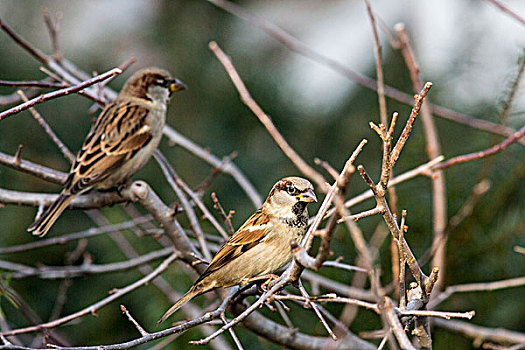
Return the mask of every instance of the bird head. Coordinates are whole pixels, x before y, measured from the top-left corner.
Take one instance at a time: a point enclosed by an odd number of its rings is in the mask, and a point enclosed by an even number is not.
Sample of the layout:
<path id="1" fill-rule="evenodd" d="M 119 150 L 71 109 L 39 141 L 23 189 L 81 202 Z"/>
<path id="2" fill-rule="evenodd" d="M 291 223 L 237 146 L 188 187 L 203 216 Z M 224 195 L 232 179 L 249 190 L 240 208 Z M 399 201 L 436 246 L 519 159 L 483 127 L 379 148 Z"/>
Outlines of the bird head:
<path id="1" fill-rule="evenodd" d="M 186 85 L 179 80 L 172 77 L 170 73 L 165 70 L 154 67 L 150 67 L 139 71 L 130 77 L 123 87 L 119 96 L 128 96 L 145 99 L 154 102 L 167 102 L 169 98 L 174 92 L 186 89 Z"/>
<path id="2" fill-rule="evenodd" d="M 298 177 L 287 177 L 278 181 L 273 187 L 268 197 L 265 202 L 265 205 L 272 211 L 274 215 L 281 217 L 286 217 L 294 215 L 302 215 L 308 204 L 317 200 L 312 184 L 306 179 Z"/>

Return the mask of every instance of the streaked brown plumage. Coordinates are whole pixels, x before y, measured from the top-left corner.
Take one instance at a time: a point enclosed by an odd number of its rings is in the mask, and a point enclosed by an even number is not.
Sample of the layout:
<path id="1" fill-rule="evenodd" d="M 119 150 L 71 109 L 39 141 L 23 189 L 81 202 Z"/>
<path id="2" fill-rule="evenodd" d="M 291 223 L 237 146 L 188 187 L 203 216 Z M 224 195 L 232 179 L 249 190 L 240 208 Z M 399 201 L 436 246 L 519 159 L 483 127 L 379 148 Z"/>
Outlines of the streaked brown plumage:
<path id="1" fill-rule="evenodd" d="M 203 274 L 199 277 L 190 290 L 165 313 L 158 323 L 162 322 L 187 302 L 196 296 L 219 287 L 228 287 L 249 282 L 257 278 L 274 272 L 288 263 L 292 257 L 289 243 L 293 238 L 301 242 L 307 229 L 308 219 L 307 204 L 317 200 L 310 182 L 302 178 L 296 177 L 287 177 L 277 182 L 273 187 L 264 203 L 218 251 Z"/>
<path id="2" fill-rule="evenodd" d="M 41 237 L 45 235 L 63 211 L 74 197 L 93 188 L 102 189 L 110 189 L 123 183 L 146 163 L 159 144 L 165 122 L 167 104 L 172 93 L 184 89 L 186 85 L 174 78 L 167 71 L 153 67 L 141 70 L 128 79 L 115 101 L 107 106 L 99 116 L 85 140 L 70 171 L 62 191 L 57 199 L 27 230 Z"/>

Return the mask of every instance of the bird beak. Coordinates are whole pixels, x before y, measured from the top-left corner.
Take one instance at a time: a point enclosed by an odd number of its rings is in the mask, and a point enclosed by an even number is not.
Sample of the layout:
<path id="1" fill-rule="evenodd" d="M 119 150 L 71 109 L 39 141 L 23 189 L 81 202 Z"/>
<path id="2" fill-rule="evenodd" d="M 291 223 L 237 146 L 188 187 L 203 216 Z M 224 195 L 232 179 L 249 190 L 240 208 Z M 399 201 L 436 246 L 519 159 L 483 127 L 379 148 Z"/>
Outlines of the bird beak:
<path id="1" fill-rule="evenodd" d="M 170 94 L 178 91 L 187 89 L 187 87 L 184 83 L 177 79 L 174 79 L 174 80 L 170 82 L 168 87 L 170 92 Z"/>
<path id="2" fill-rule="evenodd" d="M 308 189 L 308 191 L 304 193 L 297 195 L 296 198 L 300 201 L 306 202 L 308 203 L 313 202 L 317 202 L 317 199 L 315 194 L 312 189 Z"/>

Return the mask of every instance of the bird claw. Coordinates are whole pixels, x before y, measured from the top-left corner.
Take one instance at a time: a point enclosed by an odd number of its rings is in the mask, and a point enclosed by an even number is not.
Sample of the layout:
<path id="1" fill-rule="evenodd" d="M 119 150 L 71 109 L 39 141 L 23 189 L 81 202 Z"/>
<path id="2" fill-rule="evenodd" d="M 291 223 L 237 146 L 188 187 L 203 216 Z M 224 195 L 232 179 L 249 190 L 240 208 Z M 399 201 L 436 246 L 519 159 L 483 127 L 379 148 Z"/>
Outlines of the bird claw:
<path id="1" fill-rule="evenodd" d="M 240 284 L 244 284 L 242 285 L 252 282 L 260 281 L 261 280 L 265 280 L 262 284 L 258 286 L 259 291 L 264 293 L 268 291 L 268 285 L 274 280 L 278 278 L 279 278 L 279 276 L 274 274 L 266 274 L 247 279 Z"/>

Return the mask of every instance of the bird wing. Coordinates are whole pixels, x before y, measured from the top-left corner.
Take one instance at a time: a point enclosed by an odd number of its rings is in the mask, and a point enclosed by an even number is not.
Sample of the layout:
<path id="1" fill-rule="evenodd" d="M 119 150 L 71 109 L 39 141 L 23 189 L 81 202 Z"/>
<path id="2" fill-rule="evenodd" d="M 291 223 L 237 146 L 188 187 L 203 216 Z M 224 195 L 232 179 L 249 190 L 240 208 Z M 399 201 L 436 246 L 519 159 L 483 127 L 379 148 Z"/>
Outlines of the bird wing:
<path id="1" fill-rule="evenodd" d="M 65 186 L 72 194 L 77 193 L 103 180 L 113 173 L 113 170 L 132 157 L 152 139 L 150 128 L 145 122 L 149 111 L 145 108 L 131 103 L 114 102 L 106 107 L 100 115 L 92 128 L 76 158 Z"/>
<path id="2" fill-rule="evenodd" d="M 195 283 L 197 283 L 204 278 L 237 258 L 241 255 L 261 242 L 268 236 L 269 231 L 269 227 L 267 224 L 270 219 L 259 209 L 243 224 L 236 233 L 232 235 L 229 239 L 220 249 L 214 257 L 206 270 Z"/>

